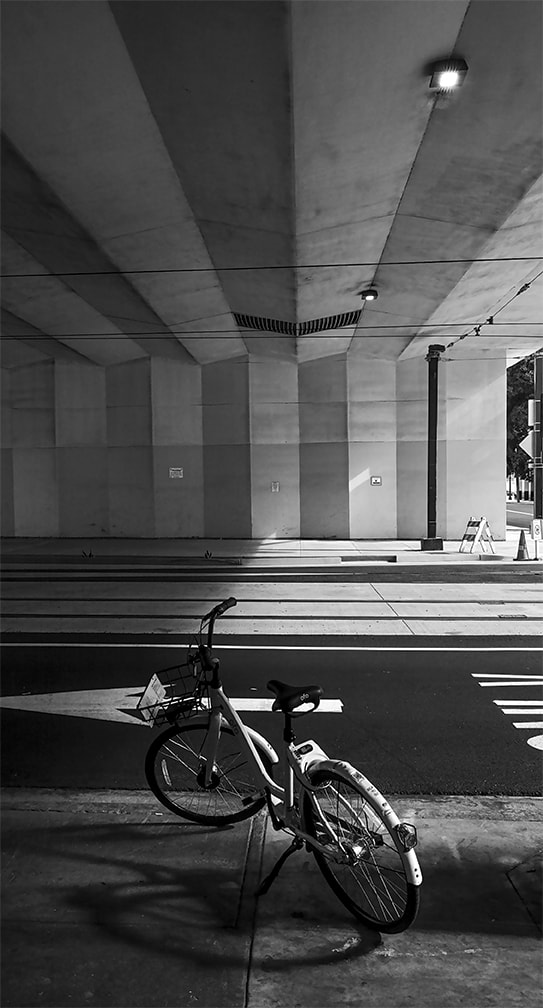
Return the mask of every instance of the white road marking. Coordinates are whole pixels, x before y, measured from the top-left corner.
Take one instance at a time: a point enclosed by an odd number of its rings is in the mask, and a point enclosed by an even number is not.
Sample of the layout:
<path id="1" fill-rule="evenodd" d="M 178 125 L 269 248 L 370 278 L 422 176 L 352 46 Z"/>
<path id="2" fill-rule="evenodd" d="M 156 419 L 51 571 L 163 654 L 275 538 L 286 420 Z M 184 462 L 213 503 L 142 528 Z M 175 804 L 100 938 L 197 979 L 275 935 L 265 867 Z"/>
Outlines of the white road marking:
<path id="1" fill-rule="evenodd" d="M 491 688 L 499 687 L 500 689 L 508 687 L 518 688 L 537 685 L 543 685 L 543 675 L 535 675 L 525 674 L 521 675 L 499 674 L 470 673 L 477 680 L 481 680 L 485 679 L 487 681 L 479 681 L 479 685 L 484 688 L 493 687 Z M 516 701 L 506 701 L 511 703 Z"/>
<path id="2" fill-rule="evenodd" d="M 540 688 L 543 683 L 543 675 L 476 673 L 471 673 L 472 677 L 476 680 L 481 687 L 492 687 L 501 689 L 505 687 L 519 688 L 528 686 Z M 494 699 L 493 703 L 500 709 L 504 715 L 521 716 L 529 717 L 535 715 L 543 714 L 543 708 L 541 699 L 534 700 L 530 699 Z M 543 722 L 525 721 L 526 722 L 515 721 L 511 724 L 518 729 L 534 729 L 543 728 Z M 543 735 L 538 735 L 527 740 L 527 744 L 536 749 L 543 749 Z"/>
<path id="3" fill-rule="evenodd" d="M 524 716 L 532 715 L 536 715 L 543 714 L 543 706 L 538 707 L 534 708 L 527 708 L 523 706 L 522 707 L 510 708 L 503 708 L 501 713 L 512 715 L 526 715 Z"/>
<path id="4" fill-rule="evenodd" d="M 130 710 L 136 712 L 137 704 L 146 686 L 99 689 L 14 696 L 0 698 L 0 706 L 12 710 L 80 717 L 92 719 L 121 722 L 136 725 L 148 725 L 135 713 L 131 715 Z M 232 703 L 238 711 L 251 711 L 270 712 L 274 698 L 243 697 L 230 699 Z M 344 703 L 338 698 L 322 699 L 315 713 L 342 713 Z"/>
<path id="5" fill-rule="evenodd" d="M 524 707 L 529 706 L 535 706 L 542 703 L 542 700 L 497 700 L 496 699 L 492 702 L 502 707 L 513 706 L 520 706 Z"/>
<path id="6" fill-rule="evenodd" d="M 225 644 L 213 644 L 213 650 L 244 650 L 322 652 L 435 652 L 527 653 L 543 653 L 543 645 L 539 647 L 459 647 L 449 646 L 441 647 L 419 646 L 371 646 L 359 645 L 353 646 L 331 645 L 297 645 Z M 156 642 L 100 642 L 96 641 L 84 642 L 26 641 L 16 642 L 7 641 L 1 643 L 1 647 L 53 647 L 118 648 L 185 648 L 190 646 L 191 641 L 182 641 L 178 643 Z"/>

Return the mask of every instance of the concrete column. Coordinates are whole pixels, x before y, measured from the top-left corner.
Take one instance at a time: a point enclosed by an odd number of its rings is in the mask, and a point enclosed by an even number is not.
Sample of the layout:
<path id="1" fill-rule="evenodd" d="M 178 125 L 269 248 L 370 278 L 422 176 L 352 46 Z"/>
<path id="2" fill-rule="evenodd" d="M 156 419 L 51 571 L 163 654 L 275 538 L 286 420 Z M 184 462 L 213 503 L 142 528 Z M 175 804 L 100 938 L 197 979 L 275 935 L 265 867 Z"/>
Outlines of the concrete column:
<path id="1" fill-rule="evenodd" d="M 1 373 L 1 465 L 0 534 L 5 537 L 14 536 L 13 461 L 12 432 L 11 375 L 10 370 L 2 368 Z"/>
<path id="2" fill-rule="evenodd" d="M 505 361 L 500 359 L 448 359 L 443 355 L 439 364 L 437 469 L 437 534 L 445 539 L 461 539 L 470 516 L 486 516 L 495 539 L 505 538 L 505 506 L 503 486 L 506 454 L 506 378 Z M 421 539 L 426 536 L 427 492 L 427 453 L 428 365 L 424 358 L 401 360 L 397 366 L 397 482 L 398 538 Z"/>
<path id="3" fill-rule="evenodd" d="M 204 528 L 206 538 L 251 538 L 251 497 L 248 359 L 243 357 L 206 365 L 202 370 L 203 436 L 204 446 Z"/>
<path id="4" fill-rule="evenodd" d="M 363 539 L 380 538 L 397 538 L 396 441 L 396 365 L 394 361 L 382 360 L 366 360 L 359 357 L 350 357 L 347 361 L 348 389 L 350 537 Z"/>
<path id="5" fill-rule="evenodd" d="M 257 539 L 271 537 L 298 538 L 300 534 L 300 480 L 298 390 L 298 370 L 295 362 L 269 359 L 252 358 L 249 364 L 249 389 L 250 409 L 252 537 Z"/>
<path id="6" fill-rule="evenodd" d="M 50 361 L 12 370 L 10 378 L 11 386 L 13 465 L 13 533 L 18 536 L 57 536 L 59 532 L 59 515 L 55 441 L 55 380 L 54 363 Z"/>
<path id="7" fill-rule="evenodd" d="M 155 534 L 160 537 L 204 537 L 203 429 L 202 424 L 202 384 L 200 367 L 162 358 L 153 358 L 151 362 L 152 432 L 153 450 Z"/>
<path id="8" fill-rule="evenodd" d="M 317 538 L 324 537 L 349 538 L 349 462 L 347 420 L 347 368 L 345 355 L 337 355 L 300 364 L 299 374 L 300 460 L 300 508 L 301 514 L 300 533 L 302 538 Z"/>
<path id="9" fill-rule="evenodd" d="M 110 536 L 135 537 L 153 537 L 155 533 L 153 481 L 151 389 L 151 364 L 148 357 L 108 367 L 106 376 L 107 404 L 108 476 Z"/>
<path id="10" fill-rule="evenodd" d="M 469 515 L 487 517 L 494 539 L 505 539 L 506 529 L 505 500 L 503 485 L 506 468 L 506 440 L 507 428 L 506 405 L 506 361 L 496 353 L 496 359 L 452 360 L 439 365 L 445 373 L 446 414 L 445 421 L 445 444 L 437 448 L 445 457 L 445 521 L 444 536 L 449 539 L 462 538 Z"/>
<path id="11" fill-rule="evenodd" d="M 55 409 L 56 447 L 59 513 L 59 535 L 69 537 L 99 537 L 109 534 L 108 481 L 106 430 L 106 374 L 104 368 L 87 363 L 57 361 L 55 365 Z"/>

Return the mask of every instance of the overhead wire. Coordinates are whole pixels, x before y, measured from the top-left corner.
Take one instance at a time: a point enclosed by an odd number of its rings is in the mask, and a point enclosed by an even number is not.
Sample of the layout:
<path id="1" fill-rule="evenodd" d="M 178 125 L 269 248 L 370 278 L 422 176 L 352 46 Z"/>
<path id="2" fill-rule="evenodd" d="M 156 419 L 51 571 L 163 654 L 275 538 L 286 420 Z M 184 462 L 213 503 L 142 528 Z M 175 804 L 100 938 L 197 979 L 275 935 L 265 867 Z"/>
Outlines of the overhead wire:
<path id="1" fill-rule="evenodd" d="M 214 265 L 207 267 L 183 267 L 152 269 L 121 269 L 86 271 L 49 271 L 43 274 L 29 273 L 0 273 L 1 279 L 17 279 L 21 278 L 43 279 L 65 277 L 115 276 L 182 273 L 213 273 L 280 270 L 336 269 L 370 267 L 377 267 L 381 269 L 391 266 L 438 265 L 484 262 L 490 263 L 495 262 L 538 261 L 542 256 L 504 256 L 500 257 L 467 257 L 451 259 L 403 260 L 384 262 L 377 261 L 371 262 L 323 263 L 225 266 Z"/>
<path id="2" fill-rule="evenodd" d="M 480 337 L 482 326 L 496 324 L 494 320 L 496 316 L 511 304 L 513 300 L 521 294 L 527 291 L 536 280 L 543 275 L 543 269 L 536 276 L 522 284 L 520 288 L 500 307 L 496 309 L 487 317 L 485 321 L 475 325 L 467 332 L 454 339 L 445 346 L 445 352 L 453 347 L 459 342 L 471 336 Z M 517 323 L 525 327 L 534 323 Z M 510 323 L 507 325 L 513 325 L 516 323 Z M 502 338 L 506 334 L 501 334 Z"/>

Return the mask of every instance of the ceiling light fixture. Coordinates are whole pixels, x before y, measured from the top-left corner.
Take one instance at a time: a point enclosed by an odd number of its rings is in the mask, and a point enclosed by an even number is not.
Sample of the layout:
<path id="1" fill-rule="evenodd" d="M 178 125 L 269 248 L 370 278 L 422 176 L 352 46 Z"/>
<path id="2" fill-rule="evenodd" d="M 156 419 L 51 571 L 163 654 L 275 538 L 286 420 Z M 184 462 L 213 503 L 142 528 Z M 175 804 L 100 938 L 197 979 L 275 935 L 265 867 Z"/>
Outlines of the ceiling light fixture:
<path id="1" fill-rule="evenodd" d="M 467 64 L 463 58 L 450 57 L 452 58 L 437 61 L 432 64 L 430 68 L 431 78 L 430 76 L 429 89 L 437 91 L 449 91 L 454 90 L 462 85 L 468 69 Z"/>
<path id="2" fill-rule="evenodd" d="M 378 291 L 374 288 L 367 288 L 369 289 L 362 290 L 359 295 L 364 301 L 371 301 L 376 300 L 378 296 Z"/>

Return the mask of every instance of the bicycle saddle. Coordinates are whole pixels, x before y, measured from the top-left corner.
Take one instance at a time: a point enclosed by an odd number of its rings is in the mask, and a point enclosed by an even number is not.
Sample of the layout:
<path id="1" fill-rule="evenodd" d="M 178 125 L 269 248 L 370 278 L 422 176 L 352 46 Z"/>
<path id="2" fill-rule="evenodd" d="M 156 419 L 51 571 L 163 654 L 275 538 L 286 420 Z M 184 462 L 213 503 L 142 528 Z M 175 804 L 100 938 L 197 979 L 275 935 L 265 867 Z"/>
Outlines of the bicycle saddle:
<path id="1" fill-rule="evenodd" d="M 267 688 L 275 694 L 276 698 L 272 706 L 272 711 L 281 711 L 286 714 L 290 713 L 302 704 L 307 703 L 313 704 L 315 708 L 319 705 L 320 699 L 324 692 L 323 688 L 319 685 L 314 684 L 308 685 L 292 685 L 276 680 L 270 680 L 267 684 Z"/>

